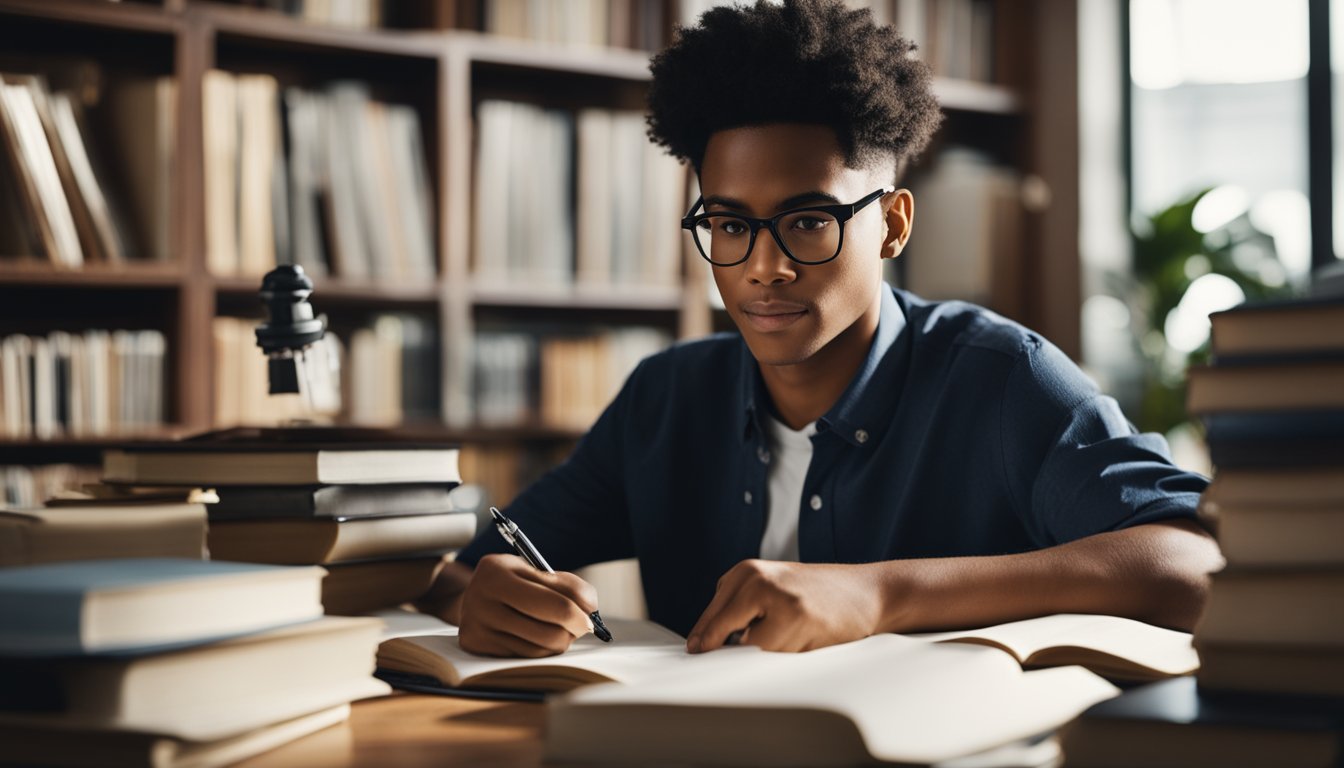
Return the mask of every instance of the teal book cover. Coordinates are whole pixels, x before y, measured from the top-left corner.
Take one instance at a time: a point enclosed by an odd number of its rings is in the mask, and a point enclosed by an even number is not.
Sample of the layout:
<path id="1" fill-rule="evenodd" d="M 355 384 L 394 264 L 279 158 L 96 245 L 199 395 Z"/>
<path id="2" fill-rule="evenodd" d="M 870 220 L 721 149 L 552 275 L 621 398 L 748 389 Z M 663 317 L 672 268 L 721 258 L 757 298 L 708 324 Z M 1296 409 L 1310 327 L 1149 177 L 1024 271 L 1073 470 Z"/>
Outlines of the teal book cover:
<path id="1" fill-rule="evenodd" d="M 276 577 L 279 583 L 290 583 L 295 571 L 321 572 L 313 568 L 171 558 L 133 558 L 55 563 L 0 569 L 0 656 L 54 656 L 83 655 L 94 651 L 121 654 L 138 654 L 190 646 L 316 618 L 320 615 L 320 603 L 316 603 L 316 611 L 296 600 L 276 608 L 259 609 L 255 616 L 207 617 L 196 636 L 186 636 L 161 618 L 163 614 L 147 604 L 162 595 L 170 602 L 177 587 L 187 589 L 235 583 L 249 592 L 267 589 L 267 577 Z M 143 633 L 147 638 L 172 638 L 168 640 L 123 643 L 90 648 L 91 601 L 101 595 L 125 594 L 143 591 L 147 598 L 144 608 Z M 134 629 L 139 616 L 124 613 L 117 618 Z M 201 605 L 198 614 L 209 613 L 211 606 Z M 182 616 L 184 628 L 192 617 Z M 288 620 L 281 618 L 287 612 L 294 615 Z"/>

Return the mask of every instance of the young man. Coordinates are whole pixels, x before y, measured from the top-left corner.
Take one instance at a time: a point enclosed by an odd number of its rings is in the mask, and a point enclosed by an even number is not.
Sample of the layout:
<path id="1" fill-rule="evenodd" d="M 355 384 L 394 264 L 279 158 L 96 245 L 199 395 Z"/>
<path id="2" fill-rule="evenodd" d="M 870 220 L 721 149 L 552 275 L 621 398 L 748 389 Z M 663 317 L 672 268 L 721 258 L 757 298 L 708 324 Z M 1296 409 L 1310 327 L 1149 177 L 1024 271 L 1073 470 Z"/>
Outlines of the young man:
<path id="1" fill-rule="evenodd" d="M 1136 434 L 1119 411 L 1057 348 L 1022 327 L 964 302 L 930 303 L 882 284 L 881 260 L 898 257 L 913 232 L 914 199 L 891 186 L 906 163 L 924 147 L 940 120 L 926 66 L 909 57 L 910 44 L 835 0 L 801 0 L 711 11 L 652 62 L 650 135 L 697 170 L 703 199 L 686 219 L 740 333 L 685 343 L 643 361 L 567 462 L 520 495 L 507 511 L 560 573 L 543 575 L 512 554 L 494 530 L 485 530 L 450 566 L 422 606 L 460 625 L 462 647 L 481 654 L 535 656 L 560 653 L 587 630 L 598 596 L 570 571 L 589 563 L 638 556 L 651 618 L 686 636 L 692 653 L 719 648 L 733 635 L 768 650 L 805 650 L 885 632 L 976 626 L 1059 612 L 1110 613 L 1180 628 L 1191 628 L 1204 602 L 1207 574 L 1221 562 L 1215 543 L 1193 523 L 1196 500 L 1206 481 L 1173 467 L 1161 436 Z"/>

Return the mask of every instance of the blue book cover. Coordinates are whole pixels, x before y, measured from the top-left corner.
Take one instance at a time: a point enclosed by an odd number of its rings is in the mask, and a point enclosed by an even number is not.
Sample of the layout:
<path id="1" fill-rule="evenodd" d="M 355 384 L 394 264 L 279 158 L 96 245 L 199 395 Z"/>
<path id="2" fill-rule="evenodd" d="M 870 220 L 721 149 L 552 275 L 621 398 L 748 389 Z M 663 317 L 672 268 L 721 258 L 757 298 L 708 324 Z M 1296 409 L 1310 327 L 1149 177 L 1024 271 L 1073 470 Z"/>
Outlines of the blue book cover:
<path id="1" fill-rule="evenodd" d="M 86 645 L 86 603 L 90 595 L 199 581 L 239 578 L 239 583 L 251 582 L 250 574 L 283 573 L 314 568 L 168 558 L 119 559 L 65 562 L 0 569 L 0 655 L 19 656 L 85 655 L 91 651 Z M 102 652 L 136 654 L 190 646 L 315 618 L 321 613 L 318 605 L 317 615 L 296 615 L 292 621 L 273 622 L 263 628 L 250 626 L 244 631 L 178 639 L 166 643 L 140 644 L 94 649 Z"/>

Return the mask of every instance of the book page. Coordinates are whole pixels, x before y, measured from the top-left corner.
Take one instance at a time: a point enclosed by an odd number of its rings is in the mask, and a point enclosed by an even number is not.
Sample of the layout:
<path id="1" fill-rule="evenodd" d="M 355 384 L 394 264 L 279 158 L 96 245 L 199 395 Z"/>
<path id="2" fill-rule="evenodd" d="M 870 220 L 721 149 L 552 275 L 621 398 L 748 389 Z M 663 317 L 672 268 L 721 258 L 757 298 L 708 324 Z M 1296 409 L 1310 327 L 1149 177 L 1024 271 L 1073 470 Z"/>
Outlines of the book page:
<path id="1" fill-rule="evenodd" d="M 609 711 L 633 705 L 700 709 L 731 727 L 734 709 L 789 709 L 839 713 L 856 724 L 870 754 L 880 759 L 900 762 L 927 763 L 987 750 L 1056 728 L 1096 702 L 1115 696 L 1118 689 L 1078 666 L 1024 673 L 1013 659 L 997 650 L 959 645 L 933 645 L 898 635 L 877 635 L 863 640 L 799 654 L 765 652 L 755 648 L 730 648 L 696 656 L 680 669 L 626 685 L 587 686 L 551 701 L 551 707 L 600 706 Z M 610 725 L 619 730 L 620 715 L 612 713 Z"/>
<path id="2" fill-rule="evenodd" d="M 1058 614 L 972 630 L 908 635 L 914 638 L 935 643 L 974 640 L 986 640 L 1007 650 L 1024 664 L 1091 663 L 1092 654 L 1074 652 L 1063 658 L 1064 653 L 1048 654 L 1049 649 L 1083 649 L 1129 661 L 1136 667 L 1148 669 L 1167 675 L 1189 674 L 1199 668 L 1198 657 L 1191 644 L 1191 634 L 1158 627 L 1130 619 L 1106 615 Z M 1040 654 L 1041 658 L 1031 659 L 1034 654 Z"/>
<path id="3" fill-rule="evenodd" d="M 653 622 L 630 619 L 611 619 L 606 622 L 614 638 L 612 643 L 603 643 L 591 634 L 578 638 L 567 652 L 557 656 L 533 659 L 501 658 L 474 655 L 461 649 L 458 643 L 456 628 L 446 624 L 431 634 L 399 634 L 397 641 L 414 645 L 449 662 L 463 680 L 498 672 L 534 669 L 539 676 L 557 668 L 579 669 L 594 673 L 615 681 L 627 682 L 664 671 L 691 658 L 685 649 L 685 639 Z M 519 682 L 519 676 L 510 674 L 510 688 Z M 404 627 L 408 622 L 402 618 L 397 624 Z M 478 681 L 482 685 L 489 686 L 489 681 Z"/>
<path id="4" fill-rule="evenodd" d="M 389 608 L 367 613 L 363 615 L 380 619 L 384 622 L 384 628 L 379 641 L 386 641 L 393 638 L 420 635 L 441 635 L 455 637 L 458 633 L 458 627 L 433 616 L 416 611 L 399 608 Z"/>

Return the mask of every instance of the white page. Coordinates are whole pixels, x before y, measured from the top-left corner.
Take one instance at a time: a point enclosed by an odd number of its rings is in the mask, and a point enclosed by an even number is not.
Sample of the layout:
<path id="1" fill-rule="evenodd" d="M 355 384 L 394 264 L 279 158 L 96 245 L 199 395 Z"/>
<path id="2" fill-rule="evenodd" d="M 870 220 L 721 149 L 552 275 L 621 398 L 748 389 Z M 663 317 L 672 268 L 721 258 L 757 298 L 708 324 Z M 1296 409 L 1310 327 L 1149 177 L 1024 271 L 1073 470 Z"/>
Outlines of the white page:
<path id="1" fill-rule="evenodd" d="M 449 660 L 462 679 L 500 670 L 534 667 L 571 667 L 592 671 L 618 681 L 629 681 L 664 672 L 675 664 L 682 664 L 692 656 L 685 651 L 685 640 L 671 631 L 651 622 L 638 620 L 612 619 L 606 622 L 614 638 L 612 643 L 604 643 L 591 634 L 578 638 L 567 652 L 557 656 L 533 659 L 488 657 L 471 654 L 460 648 L 455 631 L 439 631 L 433 635 L 417 632 L 401 635 L 405 640 Z"/>
<path id="2" fill-rule="evenodd" d="M 1007 623 L 977 630 L 908 635 L 929 642 L 939 642 L 962 638 L 982 637 L 1001 643 L 1022 660 L 1041 649 L 1058 646 L 1081 646 L 1129 660 L 1166 674 L 1187 674 L 1199 668 L 1198 657 L 1191 644 L 1192 634 L 1158 627 L 1134 620 L 1114 616 L 1079 614 L 1060 614 Z"/>
<path id="3" fill-rule="evenodd" d="M 1095 703 L 1118 694 L 1117 688 L 1078 666 L 1024 673 L 1012 658 L 995 649 L 957 645 L 932 645 L 898 635 L 880 635 L 803 654 L 768 653 L 752 648 L 729 649 L 693 657 L 691 663 L 629 685 L 608 684 L 583 687 L 553 701 L 555 706 L 594 705 L 663 705 L 718 708 L 799 709 L 839 712 L 857 724 L 870 753 L 882 760 L 929 763 L 986 750 L 1054 729 Z"/>

